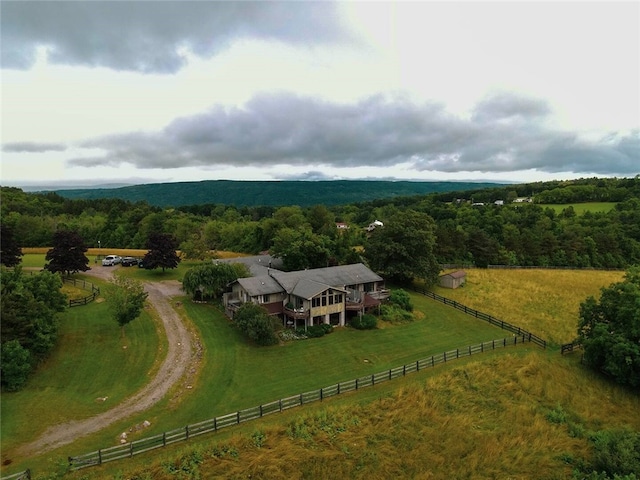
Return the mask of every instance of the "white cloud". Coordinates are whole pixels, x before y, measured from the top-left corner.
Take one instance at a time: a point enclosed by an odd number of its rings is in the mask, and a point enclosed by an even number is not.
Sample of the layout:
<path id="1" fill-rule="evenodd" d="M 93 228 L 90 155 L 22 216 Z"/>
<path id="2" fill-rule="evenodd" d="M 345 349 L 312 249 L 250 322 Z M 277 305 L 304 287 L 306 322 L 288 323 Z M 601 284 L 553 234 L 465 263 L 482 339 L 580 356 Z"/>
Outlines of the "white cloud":
<path id="1" fill-rule="evenodd" d="M 63 2 L 64 8 L 53 9 L 52 2 L 4 2 L 2 21 L 2 183 L 42 179 L 143 178 L 169 181 L 208 178 L 268 179 L 319 172 L 329 177 L 459 178 L 537 180 L 551 176 L 626 175 L 637 171 L 640 118 L 640 7 L 637 3 L 401 2 L 282 3 L 278 2 L 107 2 L 118 7 L 106 14 L 104 2 Z"/>

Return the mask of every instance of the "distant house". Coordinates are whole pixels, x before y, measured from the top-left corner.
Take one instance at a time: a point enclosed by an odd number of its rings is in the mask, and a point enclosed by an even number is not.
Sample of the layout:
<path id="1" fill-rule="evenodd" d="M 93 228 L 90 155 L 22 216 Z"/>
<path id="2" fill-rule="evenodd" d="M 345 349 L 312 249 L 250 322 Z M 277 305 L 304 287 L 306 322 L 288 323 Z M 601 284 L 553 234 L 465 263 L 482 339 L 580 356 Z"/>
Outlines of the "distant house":
<path id="1" fill-rule="evenodd" d="M 439 285 L 445 288 L 450 288 L 455 289 L 465 284 L 466 278 L 466 274 L 463 270 L 460 270 L 439 276 Z"/>
<path id="2" fill-rule="evenodd" d="M 498 206 L 502 206 L 504 205 L 504 201 L 502 200 L 496 200 L 494 203 L 494 205 Z"/>
<path id="3" fill-rule="evenodd" d="M 517 203 L 532 203 L 532 201 L 533 201 L 531 197 L 518 197 L 512 202 Z"/>
<path id="4" fill-rule="evenodd" d="M 349 228 L 348 224 L 343 222 L 337 222 L 336 224 L 336 228 L 340 230 L 347 229 Z"/>
<path id="5" fill-rule="evenodd" d="M 370 223 L 366 229 L 369 233 L 379 227 L 383 227 L 384 226 L 383 222 L 382 222 L 378 220 L 373 221 L 375 222 Z"/>
<path id="6" fill-rule="evenodd" d="M 356 264 L 288 272 L 269 268 L 266 273 L 251 277 L 238 279 L 230 285 L 230 291 L 224 294 L 223 299 L 227 315 L 232 318 L 235 311 L 243 304 L 249 302 L 261 305 L 269 314 L 280 318 L 285 326 L 296 328 L 324 324 L 344 326 L 350 316 L 358 315 L 380 304 L 381 300 L 389 297 L 389 291 L 384 288 L 384 279 L 362 264 Z"/>

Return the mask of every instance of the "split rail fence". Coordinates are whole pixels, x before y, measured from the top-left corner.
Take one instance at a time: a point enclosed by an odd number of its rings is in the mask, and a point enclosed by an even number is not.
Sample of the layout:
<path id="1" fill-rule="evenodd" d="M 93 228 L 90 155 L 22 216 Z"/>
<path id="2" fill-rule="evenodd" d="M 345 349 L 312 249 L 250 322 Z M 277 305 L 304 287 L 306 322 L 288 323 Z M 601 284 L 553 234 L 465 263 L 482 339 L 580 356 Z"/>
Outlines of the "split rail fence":
<path id="1" fill-rule="evenodd" d="M 125 444 L 102 449 L 89 453 L 68 458 L 70 469 L 76 470 L 130 457 L 204 434 L 276 413 L 334 396 L 372 386 L 460 358 L 504 347 L 533 341 L 531 334 L 524 334 L 451 350 L 423 359 L 381 372 L 363 376 L 333 385 L 284 398 L 265 404 L 231 413 Z"/>
<path id="2" fill-rule="evenodd" d="M 91 294 L 79 299 L 69 299 L 69 307 L 85 305 L 93 301 L 98 297 L 100 293 L 100 289 L 93 284 L 84 280 L 77 279 L 73 278 L 65 277 L 63 279 L 64 283 L 72 284 L 77 287 L 91 292 Z"/>
<path id="3" fill-rule="evenodd" d="M 474 317 L 488 322 L 503 329 L 511 332 L 516 335 L 526 336 L 528 340 L 545 349 L 547 345 L 547 341 L 536 335 L 521 328 L 487 314 L 471 308 L 458 302 L 423 289 L 414 288 L 415 291 L 437 301 L 444 303 Z"/>
<path id="4" fill-rule="evenodd" d="M 11 475 L 2 478 L 1 480 L 31 480 L 31 473 L 29 469 L 26 470 L 26 471 L 15 473 Z"/>

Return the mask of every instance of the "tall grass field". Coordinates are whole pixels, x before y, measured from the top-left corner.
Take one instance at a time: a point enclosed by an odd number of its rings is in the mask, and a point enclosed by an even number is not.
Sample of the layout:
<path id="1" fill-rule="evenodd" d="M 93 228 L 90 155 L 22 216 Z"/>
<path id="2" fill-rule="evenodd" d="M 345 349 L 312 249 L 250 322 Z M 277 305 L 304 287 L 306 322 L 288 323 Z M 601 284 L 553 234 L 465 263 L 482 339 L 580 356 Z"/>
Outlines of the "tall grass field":
<path id="1" fill-rule="evenodd" d="M 582 368 L 578 354 L 563 357 L 553 347 L 545 351 L 533 346 L 522 346 L 464 359 L 358 392 L 272 416 L 178 445 L 100 467 L 65 474 L 65 478 L 512 478 L 567 478 L 575 464 L 591 454 L 587 432 L 603 428 L 640 427 L 638 398 Z M 384 324 L 372 332 L 342 328 L 324 337 L 259 348 L 247 344 L 217 307 L 180 298 L 172 304 L 200 338 L 197 367 L 188 385 L 182 385 L 152 409 L 41 457 L 19 458 L 19 446 L 34 439 L 50 425 L 95 414 L 140 389 L 163 358 L 163 343 L 150 311 L 127 326 L 126 350 L 119 335 L 119 327 L 108 315 L 103 301 L 69 310 L 62 316 L 63 327 L 60 345 L 22 392 L 2 395 L 2 475 L 30 468 L 35 475 L 61 476 L 67 456 L 80 454 L 117 444 L 119 434 L 148 419 L 152 426 L 131 435 L 134 440 L 234 411 L 408 363 L 450 349 L 510 335 L 506 332 L 419 294 L 412 294 L 417 319 L 403 324 Z M 456 290 L 436 289 L 438 293 L 519 326 L 559 344 L 574 338 L 579 303 L 623 276 L 623 272 L 535 270 L 472 270 L 468 270 L 467 285 Z M 129 275 L 140 275 L 137 269 L 117 269 Z M 97 403 L 97 397 L 109 396 L 107 402 Z"/>

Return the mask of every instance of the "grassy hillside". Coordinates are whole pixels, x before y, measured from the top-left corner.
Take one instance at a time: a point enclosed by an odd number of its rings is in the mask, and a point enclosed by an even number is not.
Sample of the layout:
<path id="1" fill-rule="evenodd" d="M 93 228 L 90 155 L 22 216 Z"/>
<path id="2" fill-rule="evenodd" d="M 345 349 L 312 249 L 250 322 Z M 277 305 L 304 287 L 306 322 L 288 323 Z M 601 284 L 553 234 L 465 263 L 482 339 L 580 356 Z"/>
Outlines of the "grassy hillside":
<path id="1" fill-rule="evenodd" d="M 567 478 L 575 465 L 593 453 L 587 436 L 591 430 L 628 427 L 640 430 L 639 399 L 585 370 L 579 363 L 579 353 L 562 358 L 556 349 L 544 351 L 530 345 L 461 360 L 362 391 L 253 422 L 135 458 L 68 475 L 75 478 L 389 478 Z M 324 338 L 257 350 L 248 346 L 214 307 L 183 302 L 176 308 L 199 329 L 204 355 L 194 389 L 182 390 L 149 411 L 40 458 L 20 459 L 9 456 L 21 437 L 15 432 L 8 439 L 5 427 L 7 407 L 28 415 L 12 397 L 3 395 L 3 460 L 14 458 L 12 470 L 30 467 L 38 474 L 63 468 L 65 456 L 87 452 L 116 443 L 119 433 L 148 418 L 153 426 L 135 436 L 146 436 L 265 401 L 402 364 L 413 359 L 487 338 L 500 338 L 505 332 L 416 294 L 414 298 L 418 320 L 369 332 L 340 330 Z M 584 295 L 597 295 L 600 288 L 622 277 L 622 272 L 579 271 L 470 271 L 466 288 L 438 292 L 447 295 L 467 293 L 469 305 L 548 337 L 558 339 L 575 330 L 575 309 Z M 46 390 L 29 388 L 21 394 L 40 405 L 47 405 Z M 103 355 L 99 376 L 120 368 L 118 360 Z M 554 320 L 545 324 L 535 311 L 534 299 L 540 312 L 551 311 Z M 15 424 L 32 423 L 31 429 L 47 425 L 16 416 Z M 83 358 L 86 363 L 96 361 L 89 350 Z M 79 413 L 65 409 L 69 419 Z M 497 306 L 498 299 L 511 299 Z M 560 310 L 559 305 L 574 305 Z"/>
<path id="2" fill-rule="evenodd" d="M 370 181 L 348 180 L 324 181 L 219 181 L 183 182 L 139 185 L 109 189 L 91 189 L 57 190 L 56 193 L 66 198 L 78 199 L 117 198 L 133 202 L 145 201 L 152 205 L 164 207 L 205 204 L 217 204 L 241 206 L 272 206 L 295 205 L 305 206 L 320 205 L 337 205 L 355 203 L 400 196 L 422 195 L 431 193 L 457 191 L 495 187 L 501 184 L 486 182 L 421 182 L 399 181 Z"/>

